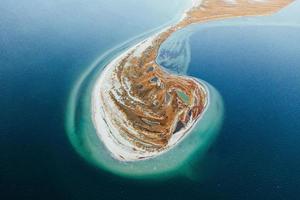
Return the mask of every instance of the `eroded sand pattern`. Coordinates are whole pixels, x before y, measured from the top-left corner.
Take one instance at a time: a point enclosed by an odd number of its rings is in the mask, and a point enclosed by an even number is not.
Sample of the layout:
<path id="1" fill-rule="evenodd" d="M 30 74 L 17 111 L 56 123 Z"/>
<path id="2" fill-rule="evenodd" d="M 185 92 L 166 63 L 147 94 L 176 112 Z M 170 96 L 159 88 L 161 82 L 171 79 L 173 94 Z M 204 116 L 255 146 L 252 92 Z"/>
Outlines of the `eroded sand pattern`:
<path id="1" fill-rule="evenodd" d="M 233 1 L 211 0 L 204 1 L 194 1 L 192 8 L 186 12 L 178 23 L 143 41 L 125 52 L 114 60 L 104 69 L 94 87 L 92 101 L 92 105 L 93 121 L 98 133 L 99 137 L 115 159 L 123 161 L 134 161 L 147 159 L 161 154 L 176 145 L 193 127 L 196 121 L 201 120 L 201 116 L 209 105 L 209 92 L 204 83 L 191 77 L 173 75 L 167 72 L 155 62 L 161 44 L 173 33 L 191 24 L 204 22 L 212 20 L 244 16 L 268 15 L 277 11 L 289 4 L 292 0 L 271 0 L 267 1 L 241 0 Z"/>

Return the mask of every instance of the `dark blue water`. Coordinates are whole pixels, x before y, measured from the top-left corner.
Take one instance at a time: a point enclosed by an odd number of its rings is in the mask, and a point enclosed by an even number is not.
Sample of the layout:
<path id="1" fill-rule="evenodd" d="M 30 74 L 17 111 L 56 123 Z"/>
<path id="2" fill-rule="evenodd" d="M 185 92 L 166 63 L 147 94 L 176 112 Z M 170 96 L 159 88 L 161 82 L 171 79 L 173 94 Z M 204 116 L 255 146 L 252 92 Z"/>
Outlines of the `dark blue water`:
<path id="1" fill-rule="evenodd" d="M 75 83 L 80 76 L 94 61 L 99 56 L 116 45 L 169 21 L 182 9 L 182 2 L 170 0 L 162 2 L 155 0 L 146 0 L 141 3 L 135 0 L 115 1 L 92 0 L 87 3 L 72 0 L 60 1 L 42 1 L 34 0 L 28 1 L 2 0 L 0 4 L 0 146 L 0 199 L 100 199 L 121 199 L 124 195 L 124 191 L 128 192 L 125 182 L 118 182 L 109 175 L 103 174 L 83 160 L 79 156 L 72 147 L 67 137 L 65 127 L 65 112 L 70 93 Z M 140 15 L 137 9 L 145 15 Z"/>
<path id="2" fill-rule="evenodd" d="M 192 47 L 192 61 L 189 73 L 205 80 L 214 85 L 222 94 L 224 98 L 226 111 L 225 123 L 218 141 L 208 153 L 207 160 L 200 169 L 208 168 L 206 177 L 198 181 L 183 179 L 173 179 L 158 183 L 127 180 L 110 175 L 89 164 L 78 155 L 72 147 L 65 132 L 65 113 L 69 95 L 77 79 L 97 57 L 115 45 L 155 27 L 170 20 L 179 9 L 172 1 L 145 1 L 142 6 L 136 0 L 120 1 L 92 1 L 87 4 L 77 1 L 44 2 L 33 0 L 29 2 L 9 1 L 3 0 L 0 4 L 0 183 L 0 199 L 172 199 L 298 199 L 299 194 L 300 164 L 299 102 L 300 97 L 299 70 L 300 56 L 299 41 L 300 30 L 295 28 L 240 28 L 236 27 L 207 29 L 194 35 L 191 41 Z M 139 9 L 143 15 L 132 11 Z"/>
<path id="3" fill-rule="evenodd" d="M 300 149 L 300 48 L 300 28 L 290 27 L 262 27 L 256 26 L 248 27 L 231 26 L 220 28 L 212 28 L 200 32 L 194 35 L 191 40 L 192 48 L 192 62 L 188 74 L 200 77 L 215 86 L 223 96 L 226 110 L 226 115 L 223 128 L 215 148 L 218 159 L 218 166 L 214 178 L 210 179 L 210 183 L 205 185 L 206 191 L 223 199 L 298 199 L 300 184 L 300 161 L 299 157 Z"/>

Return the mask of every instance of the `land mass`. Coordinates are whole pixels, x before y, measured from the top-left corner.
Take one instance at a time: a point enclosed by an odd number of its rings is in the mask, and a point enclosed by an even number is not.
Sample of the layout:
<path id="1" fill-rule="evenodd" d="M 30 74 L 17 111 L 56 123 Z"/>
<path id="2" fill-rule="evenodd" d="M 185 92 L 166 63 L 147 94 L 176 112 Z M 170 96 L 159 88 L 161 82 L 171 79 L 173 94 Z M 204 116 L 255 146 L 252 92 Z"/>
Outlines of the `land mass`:
<path id="1" fill-rule="evenodd" d="M 160 66 L 156 62 L 160 46 L 171 34 L 192 24 L 221 19 L 245 16 L 249 16 L 268 15 L 276 12 L 292 2 L 292 0 L 267 0 L 269 1 L 249 0 L 210 0 L 198 1 L 194 0 L 192 8 L 186 11 L 180 21 L 176 24 L 167 28 L 133 47 L 128 50 L 109 64 L 101 74 L 94 88 L 92 102 L 93 120 L 99 136 L 105 145 L 116 159 L 123 161 L 133 161 L 150 158 L 160 154 L 168 150 L 179 142 L 192 128 L 195 123 L 200 119 L 209 104 L 209 92 L 206 88 L 205 84 L 196 79 L 191 77 L 174 75 L 167 72 Z"/>

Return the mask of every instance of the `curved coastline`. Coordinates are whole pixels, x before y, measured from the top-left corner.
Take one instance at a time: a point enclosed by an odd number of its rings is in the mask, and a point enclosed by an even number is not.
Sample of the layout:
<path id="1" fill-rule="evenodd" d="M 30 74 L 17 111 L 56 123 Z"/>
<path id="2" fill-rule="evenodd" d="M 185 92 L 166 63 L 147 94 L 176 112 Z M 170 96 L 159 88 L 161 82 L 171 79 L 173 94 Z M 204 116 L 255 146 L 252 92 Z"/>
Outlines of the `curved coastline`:
<path id="1" fill-rule="evenodd" d="M 92 126 L 84 127 L 86 130 L 82 131 L 87 135 L 83 135 L 85 139 L 81 138 L 76 142 L 75 142 L 78 148 L 85 148 L 85 153 L 82 154 L 82 149 L 80 151 L 83 156 L 95 164 L 106 170 L 122 176 L 139 178 L 140 177 L 149 177 L 157 174 L 159 177 L 166 176 L 170 176 L 178 173 L 178 169 L 183 167 L 187 162 L 193 160 L 193 155 L 197 155 L 197 159 L 201 159 L 201 155 L 204 155 L 207 149 L 213 141 L 216 136 L 221 124 L 223 116 L 223 105 L 221 97 L 214 88 L 204 81 L 200 82 L 205 86 L 207 93 L 208 91 L 209 104 L 199 119 L 194 125 L 190 132 L 181 142 L 164 154 L 162 154 L 150 159 L 132 163 L 122 162 L 121 163 L 113 158 L 107 150 L 103 143 L 99 141 Z M 89 102 L 93 104 L 92 99 L 89 99 L 88 95 L 89 91 L 93 93 L 99 80 L 98 74 L 102 73 L 103 68 L 92 76 L 96 83 L 94 86 L 90 85 L 86 88 L 85 105 L 83 110 L 85 114 L 90 116 L 94 112 L 90 113 L 88 111 L 90 108 Z M 99 60 L 101 67 L 112 62 L 125 55 L 130 50 L 126 49 L 121 55 L 114 59 L 116 51 L 112 53 L 109 59 L 102 63 L 102 59 Z M 82 79 L 82 81 L 77 87 L 81 87 L 82 84 L 93 71 L 91 68 L 91 71 L 87 73 L 87 77 Z M 99 68 L 99 63 L 92 68 Z M 128 49 L 138 46 L 141 42 Z M 86 141 L 85 145 L 82 145 L 82 141 Z M 74 97 L 78 95 L 74 93 Z M 72 128 L 72 126 L 68 126 L 68 128 Z M 70 141 L 74 140 L 74 136 Z M 121 49 L 125 49 L 122 46 Z"/>

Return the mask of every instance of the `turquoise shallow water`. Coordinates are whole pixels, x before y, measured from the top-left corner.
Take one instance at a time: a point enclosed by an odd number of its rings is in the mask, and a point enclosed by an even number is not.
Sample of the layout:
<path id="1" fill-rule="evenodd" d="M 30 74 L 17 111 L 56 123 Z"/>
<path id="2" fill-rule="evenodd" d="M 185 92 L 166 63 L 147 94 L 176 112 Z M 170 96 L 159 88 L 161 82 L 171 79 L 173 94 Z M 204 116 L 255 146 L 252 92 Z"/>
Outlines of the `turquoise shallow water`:
<path id="1" fill-rule="evenodd" d="M 172 199 L 298 199 L 300 182 L 299 143 L 300 92 L 299 83 L 299 48 L 298 7 L 291 8 L 273 17 L 232 20 L 207 24 L 203 29 L 197 25 L 185 47 L 190 46 L 190 60 L 186 73 L 208 81 L 222 94 L 226 111 L 224 125 L 217 140 L 209 150 L 202 162 L 195 165 L 188 175 L 189 179 L 179 177 L 161 182 L 150 182 L 123 179 L 102 171 L 87 162 L 79 156 L 70 143 L 65 132 L 65 117 L 70 94 L 78 80 L 96 58 L 117 44 L 171 20 L 171 10 L 176 11 L 176 7 L 166 1 L 165 7 L 170 7 L 167 13 L 152 10 L 154 5 L 150 0 L 148 8 L 143 11 L 149 19 L 147 23 L 140 23 L 145 20 L 132 14 L 127 16 L 133 29 L 110 33 L 118 30 L 122 22 L 117 20 L 114 9 L 107 9 L 107 13 L 97 12 L 105 6 L 115 8 L 113 4 L 102 1 L 97 2 L 91 7 L 76 2 L 54 3 L 21 3 L 15 4 L 11 1 L 1 1 L 0 39 L 0 82 L 1 96 L 0 153 L 0 187 L 2 199 L 137 199 L 141 196 L 145 199 L 161 198 Z M 118 25 L 114 28 L 108 23 L 108 19 L 97 21 L 99 15 L 107 16 Z M 157 13 L 157 19 L 150 20 L 152 11 Z M 125 2 L 118 9 L 120 14 L 123 11 Z M 56 20 L 52 19 L 54 14 L 62 19 Z M 38 8 L 35 12 L 31 12 L 33 7 Z M 76 9 L 76 4 L 82 8 Z"/>
<path id="2" fill-rule="evenodd" d="M 67 107 L 66 114 L 66 128 L 69 139 L 76 151 L 84 158 L 91 163 L 103 170 L 122 176 L 130 178 L 147 179 L 156 179 L 160 180 L 175 176 L 187 177 L 191 173 L 198 173 L 193 172 L 193 163 L 197 163 L 201 161 L 210 146 L 214 141 L 222 124 L 223 116 L 223 104 L 222 99 L 217 90 L 207 82 L 200 81 L 206 85 L 209 101 L 209 105 L 202 117 L 195 125 L 192 131 L 185 138 L 181 143 L 164 154 L 153 159 L 137 162 L 120 162 L 112 158 L 110 154 L 99 139 L 93 124 L 91 116 L 91 93 L 96 82 L 104 67 L 130 47 L 160 30 L 162 28 L 158 28 L 148 32 L 122 44 L 101 56 L 83 73 L 74 86 L 71 93 Z M 191 58 L 184 57 L 178 60 L 175 59 L 179 64 L 175 73 L 185 75 Z M 186 41 L 183 47 L 179 45 L 177 47 L 181 50 L 190 49 Z M 162 65 L 166 70 L 170 70 L 167 65 Z M 186 65 L 180 65 L 180 61 L 186 62 Z M 169 49 L 176 50 L 176 45 L 175 47 Z M 180 39 L 181 35 L 175 37 Z M 171 54 L 167 53 L 168 57 Z M 197 172 L 200 174 L 203 172 Z"/>
<path id="3" fill-rule="evenodd" d="M 157 179 L 159 180 L 174 176 L 188 177 L 192 170 L 193 163 L 201 161 L 207 150 L 214 141 L 220 128 L 223 118 L 223 104 L 222 99 L 218 92 L 210 85 L 206 83 L 209 96 L 209 106 L 201 118 L 192 130 L 181 143 L 167 152 L 155 158 L 143 161 L 135 162 L 120 162 L 112 158 L 110 154 L 99 139 L 96 133 L 91 117 L 91 92 L 99 73 L 91 72 L 78 86 L 74 92 L 70 99 L 66 116 L 66 128 L 70 141 L 78 153 L 83 156 L 86 160 L 103 170 L 126 177 L 142 179 Z M 101 73 L 103 66 L 101 61 L 98 67 Z"/>

